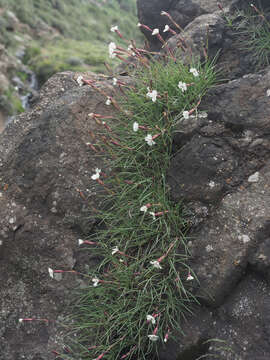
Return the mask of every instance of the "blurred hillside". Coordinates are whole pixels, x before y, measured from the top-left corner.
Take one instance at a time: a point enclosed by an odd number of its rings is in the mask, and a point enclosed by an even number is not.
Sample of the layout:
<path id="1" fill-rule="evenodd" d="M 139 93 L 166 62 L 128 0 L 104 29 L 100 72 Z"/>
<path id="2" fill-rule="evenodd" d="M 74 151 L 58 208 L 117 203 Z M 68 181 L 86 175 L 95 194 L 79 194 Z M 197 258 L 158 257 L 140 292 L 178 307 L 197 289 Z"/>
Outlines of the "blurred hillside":
<path id="1" fill-rule="evenodd" d="M 107 44 L 117 37 L 110 30 L 111 25 L 117 24 L 127 38 L 139 39 L 140 35 L 136 26 L 137 22 L 136 13 L 136 0 L 12 0 L 0 0 L 1 10 L 8 9 L 16 15 L 21 25 L 12 24 L 12 19 L 7 14 L 1 17 L 0 24 L 1 29 L 0 40 L 6 47 L 13 49 L 18 47 L 18 41 L 26 45 L 26 49 L 23 60 L 37 73 L 39 79 L 42 83 L 54 72 L 68 69 L 83 70 L 90 67 L 92 71 L 104 71 L 103 62 L 108 60 Z"/>
<path id="2" fill-rule="evenodd" d="M 135 40 L 139 43 L 143 41 L 137 27 L 136 0 L 0 0 L 0 124 L 3 118 L 23 111 L 27 104 L 24 100 L 33 90 L 33 77 L 31 71 L 33 71 L 40 87 L 53 73 L 65 70 L 103 72 L 105 71 L 104 62 L 112 64 L 112 60 L 108 57 L 108 44 L 113 41 L 120 45 L 128 46 L 114 33 L 110 31 L 111 25 L 117 25 L 126 38 Z M 117 60 L 113 59 L 113 64 L 117 64 Z"/>

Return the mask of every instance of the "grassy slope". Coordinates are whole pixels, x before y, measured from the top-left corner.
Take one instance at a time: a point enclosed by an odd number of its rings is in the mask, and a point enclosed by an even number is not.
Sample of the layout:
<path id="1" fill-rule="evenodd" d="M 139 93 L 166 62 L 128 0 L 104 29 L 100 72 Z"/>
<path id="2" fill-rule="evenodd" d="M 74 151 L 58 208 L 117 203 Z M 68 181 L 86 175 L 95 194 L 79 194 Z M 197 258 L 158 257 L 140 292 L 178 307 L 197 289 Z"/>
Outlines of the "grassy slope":
<path id="1" fill-rule="evenodd" d="M 81 70 L 104 71 L 103 61 L 108 61 L 108 53 L 107 46 L 109 42 L 117 40 L 116 35 L 110 32 L 110 27 L 117 24 L 126 37 L 138 40 L 141 37 L 137 28 L 136 7 L 135 0 L 99 0 L 97 1 L 91 0 L 0 0 L 0 7 L 8 8 L 13 11 L 22 23 L 28 24 L 35 34 L 47 25 L 57 30 L 60 35 L 51 39 L 38 37 L 33 41 L 28 42 L 28 50 L 26 56 L 26 60 L 39 75 L 40 80 L 43 81 L 55 72 L 68 69 L 77 70 Z M 7 45 L 13 45 L 11 40 Z"/>

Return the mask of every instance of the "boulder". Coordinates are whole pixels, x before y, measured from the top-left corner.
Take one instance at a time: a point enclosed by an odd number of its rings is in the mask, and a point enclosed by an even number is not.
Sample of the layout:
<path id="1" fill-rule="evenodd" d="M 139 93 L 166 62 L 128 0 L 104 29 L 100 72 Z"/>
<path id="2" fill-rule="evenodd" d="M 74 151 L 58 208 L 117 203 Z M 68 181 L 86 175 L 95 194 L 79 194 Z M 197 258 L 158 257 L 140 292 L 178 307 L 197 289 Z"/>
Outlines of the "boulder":
<path id="1" fill-rule="evenodd" d="M 150 27 L 151 29 L 158 28 L 164 37 L 165 41 L 170 36 L 169 33 L 162 33 L 166 24 L 170 25 L 172 29 L 177 30 L 174 25 L 170 23 L 169 19 L 165 16 L 161 16 L 161 11 L 165 11 L 169 13 L 177 24 L 182 28 L 184 28 L 197 17 L 204 14 L 209 14 L 219 10 L 216 0 L 182 0 L 178 1 L 172 0 L 154 0 L 150 1 L 144 0 L 137 0 L 137 5 L 139 22 Z M 160 49 L 162 45 L 156 37 L 152 36 L 150 32 L 141 27 L 142 31 L 146 37 L 149 43 L 151 48 L 155 50 Z M 224 8 L 232 3 L 232 0 L 221 0 L 220 2 Z"/>
<path id="2" fill-rule="evenodd" d="M 203 307 L 199 309 L 194 308 L 195 316 L 183 326 L 184 336 L 179 334 L 178 341 L 174 342 L 161 352 L 161 359 L 176 359 L 187 356 L 193 359 L 199 356 L 218 355 L 222 359 L 268 359 L 270 350 L 265 332 L 270 331 L 267 323 L 269 286 L 265 280 L 269 278 L 269 269 L 270 179 L 269 154 L 270 146 L 268 137 L 270 116 L 269 109 L 270 98 L 267 91 L 270 87 L 270 66 L 260 73 L 246 75 L 236 80 L 214 87 L 202 101 L 201 108 L 208 113 L 208 119 L 204 116 L 181 121 L 177 126 L 174 138 L 174 152 L 167 178 L 171 188 L 171 197 L 176 201 L 183 201 L 190 216 L 191 229 L 189 235 L 188 247 L 191 255 L 190 265 L 199 280 L 190 284 L 190 291 L 196 295 Z M 224 346 L 209 339 L 225 340 Z"/>
<path id="3" fill-rule="evenodd" d="M 189 264 L 194 273 L 194 280 L 189 282 L 188 290 L 199 299 L 201 306 L 192 305 L 193 314 L 182 321 L 182 333 L 176 333 L 160 351 L 160 360 L 195 359 L 199 357 L 229 360 L 266 360 L 270 357 L 268 316 L 269 310 L 270 249 L 269 244 L 270 217 L 269 111 L 270 66 L 257 73 L 249 56 L 242 58 L 233 34 L 219 13 L 215 12 L 216 1 L 138 1 L 140 22 L 161 29 L 166 22 L 158 23 L 161 10 L 170 12 L 183 27 L 189 45 L 198 57 L 204 56 L 201 45 L 206 40 L 205 35 L 208 30 L 209 50 L 213 55 L 220 46 L 221 51 L 217 67 L 227 70 L 227 80 L 211 89 L 200 105 L 198 114 L 176 124 L 173 140 L 173 152 L 167 179 L 172 200 L 182 203 L 190 226 L 187 243 L 190 254 Z M 114 93 L 111 80 L 90 73 L 84 74 L 84 78 L 94 80 L 101 91 L 95 91 L 89 86 L 80 87 L 76 81 L 78 74 L 65 72 L 54 76 L 43 86 L 39 95 L 34 98 L 32 110 L 17 117 L 8 125 L 0 137 L 0 286 L 1 309 L 0 324 L 0 352 L 3 359 L 50 360 L 63 351 L 65 332 L 61 326 L 66 307 L 72 300 L 72 289 L 85 286 L 82 273 L 98 260 L 92 254 L 82 256 L 78 251 L 78 240 L 96 229 L 96 209 L 101 207 L 104 188 L 90 178 L 96 167 L 108 172 L 101 156 L 87 145 L 102 129 L 88 114 L 94 112 L 112 116 L 115 108 L 105 105 L 106 97 Z M 224 7 L 231 4 L 245 6 L 246 1 L 222 1 Z M 54 279 L 50 278 L 48 268 L 70 271 L 66 273 L 54 273 Z M 177 41 L 177 35 L 169 41 Z M 201 111 L 209 115 L 203 117 Z M 158 48 L 153 41 L 152 46 Z"/>
<path id="4" fill-rule="evenodd" d="M 91 176 L 97 167 L 104 171 L 104 164 L 98 155 L 86 143 L 93 141 L 90 135 L 102 131 L 94 119 L 87 115 L 91 112 L 106 114 L 114 112 L 112 106 L 105 105 L 106 97 L 89 86 L 80 87 L 76 81 L 78 74 L 67 72 L 53 76 L 43 87 L 32 110 L 17 117 L 7 125 L 0 137 L 0 259 L 1 266 L 0 283 L 1 314 L 0 319 L 0 358 L 5 360 L 24 359 L 32 359 L 46 360 L 56 358 L 52 351 L 63 352 L 63 330 L 61 326 L 65 306 L 71 302 L 73 289 L 83 285 L 83 277 L 73 272 L 56 274 L 53 280 L 49 275 L 48 268 L 72 271 L 77 270 L 84 272 L 86 263 L 81 264 L 78 252 L 78 239 L 87 235 L 95 224 L 95 209 L 100 206 L 103 189 Z M 112 83 L 88 72 L 84 77 L 96 81 L 98 87 L 109 95 L 114 91 Z M 20 318 L 47 319 L 43 320 L 18 322 Z M 87 257 L 87 266 L 91 266 L 91 256 L 91 252 Z"/>
<path id="5" fill-rule="evenodd" d="M 200 107 L 208 113 L 208 118 L 194 118 L 191 123 L 189 119 L 178 124 L 175 130 L 174 147 L 175 154 L 172 159 L 168 177 L 172 192 L 172 198 L 177 201 L 183 198 L 189 201 L 193 200 L 215 204 L 225 194 L 244 182 L 265 163 L 265 157 L 270 148 L 268 137 L 270 112 L 269 107 L 270 97 L 266 95 L 270 85 L 270 69 L 269 67 L 259 74 L 251 74 L 239 79 L 214 87 L 203 101 Z M 252 87 L 252 94 L 249 93 Z"/>
<path id="6" fill-rule="evenodd" d="M 169 340 L 165 347 L 160 350 L 160 360 L 166 360 L 187 359 L 199 359 L 199 357 L 209 360 L 215 358 L 222 360 L 265 360 L 269 359 L 270 348 L 268 340 L 269 334 L 269 303 L 268 298 L 270 294 L 269 284 L 261 277 L 254 273 L 248 273 L 239 283 L 226 299 L 226 303 L 216 310 L 210 309 L 206 307 L 194 308 L 193 316 L 189 316 L 183 324 L 183 331 L 185 335 L 180 334 L 176 334 L 176 340 Z"/>

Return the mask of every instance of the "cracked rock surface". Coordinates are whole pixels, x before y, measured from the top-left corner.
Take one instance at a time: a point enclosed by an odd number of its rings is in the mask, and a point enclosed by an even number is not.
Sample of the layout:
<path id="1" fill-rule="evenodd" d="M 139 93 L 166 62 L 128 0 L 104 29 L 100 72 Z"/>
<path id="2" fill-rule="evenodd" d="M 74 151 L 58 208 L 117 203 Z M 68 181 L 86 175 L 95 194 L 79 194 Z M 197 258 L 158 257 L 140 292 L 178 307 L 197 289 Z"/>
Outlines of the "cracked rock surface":
<path id="1" fill-rule="evenodd" d="M 50 278 L 48 268 L 66 270 L 85 270 L 85 263 L 81 264 L 78 255 L 78 239 L 87 235 L 95 223 L 94 217 L 89 221 L 89 215 L 93 214 L 93 205 L 98 209 L 100 188 L 91 178 L 96 167 L 104 168 L 101 162 L 87 144 L 91 140 L 89 132 L 95 132 L 97 128 L 96 121 L 87 115 L 91 112 L 112 113 L 105 104 L 104 96 L 94 91 L 88 86 L 79 87 L 76 81 L 76 74 L 69 72 L 54 75 L 43 87 L 33 109 L 21 115 L 8 125 L 0 136 L 0 285 L 1 314 L 0 319 L 0 360 L 42 360 L 55 359 L 54 351 L 62 352 L 64 342 L 61 324 L 66 306 L 72 301 L 74 289 L 83 285 L 83 279 L 73 273 L 56 273 L 54 279 Z M 111 95 L 112 86 L 109 82 L 101 80 L 100 85 L 104 91 Z M 45 321 L 19 322 L 20 318 L 46 319 Z M 87 79 L 97 79 L 96 74 L 83 74 Z"/>

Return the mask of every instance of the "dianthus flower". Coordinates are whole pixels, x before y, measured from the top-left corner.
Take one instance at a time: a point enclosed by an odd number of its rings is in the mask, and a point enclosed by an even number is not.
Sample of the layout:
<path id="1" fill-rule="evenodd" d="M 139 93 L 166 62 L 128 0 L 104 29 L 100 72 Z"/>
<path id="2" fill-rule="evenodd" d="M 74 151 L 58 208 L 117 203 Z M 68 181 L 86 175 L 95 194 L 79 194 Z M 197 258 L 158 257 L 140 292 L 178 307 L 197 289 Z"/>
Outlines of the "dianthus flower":
<path id="1" fill-rule="evenodd" d="M 114 52 L 116 49 L 116 44 L 113 42 L 111 42 L 108 47 L 109 49 L 109 57 L 111 58 L 115 58 L 116 56 L 115 52 Z"/>
<path id="2" fill-rule="evenodd" d="M 145 95 L 150 98 L 151 98 L 153 102 L 156 102 L 157 96 L 158 95 L 157 90 L 153 90 L 151 91 L 149 87 L 147 87 L 148 93 Z"/>

